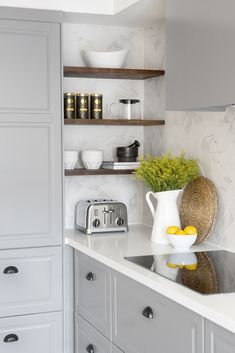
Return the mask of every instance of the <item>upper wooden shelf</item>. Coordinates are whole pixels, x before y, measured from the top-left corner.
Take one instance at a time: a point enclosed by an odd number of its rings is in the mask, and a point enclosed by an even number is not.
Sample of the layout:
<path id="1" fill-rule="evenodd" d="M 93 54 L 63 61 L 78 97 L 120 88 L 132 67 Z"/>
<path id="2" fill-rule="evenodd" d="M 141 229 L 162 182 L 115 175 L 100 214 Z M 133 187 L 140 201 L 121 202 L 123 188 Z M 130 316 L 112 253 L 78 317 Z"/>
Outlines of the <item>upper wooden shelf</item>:
<path id="1" fill-rule="evenodd" d="M 162 120 L 135 120 L 115 119 L 99 119 L 101 120 L 95 119 L 64 119 L 64 124 L 67 125 L 98 125 L 102 126 L 106 125 L 113 126 L 149 126 L 164 125 L 166 121 Z"/>
<path id="2" fill-rule="evenodd" d="M 68 66 L 64 66 L 64 77 L 77 77 L 92 78 L 115 79 L 124 79 L 139 80 L 143 80 L 155 77 L 162 76 L 165 74 L 165 70 L 159 70 L 137 69 L 128 69 L 106 68 L 83 67 Z"/>

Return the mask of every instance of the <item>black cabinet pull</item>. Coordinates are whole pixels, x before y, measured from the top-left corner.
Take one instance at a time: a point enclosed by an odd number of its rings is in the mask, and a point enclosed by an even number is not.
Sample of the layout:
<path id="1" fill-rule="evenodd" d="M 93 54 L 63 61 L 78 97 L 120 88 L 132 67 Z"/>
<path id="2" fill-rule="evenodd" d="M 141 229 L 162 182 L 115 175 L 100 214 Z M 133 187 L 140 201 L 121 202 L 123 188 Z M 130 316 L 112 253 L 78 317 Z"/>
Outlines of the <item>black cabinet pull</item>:
<path id="1" fill-rule="evenodd" d="M 5 343 L 9 343 L 18 341 L 19 339 L 17 335 L 15 334 L 7 334 L 9 335 L 5 336 L 4 341 Z"/>
<path id="2" fill-rule="evenodd" d="M 145 308 L 142 313 L 143 316 L 149 319 L 153 319 L 154 317 L 153 311 L 151 307 L 150 308 L 149 306 Z"/>
<path id="3" fill-rule="evenodd" d="M 86 279 L 89 281 L 94 281 L 94 276 L 92 272 L 90 272 L 86 275 Z"/>
<path id="4" fill-rule="evenodd" d="M 5 268 L 3 272 L 5 274 L 15 274 L 19 272 L 18 269 L 14 266 L 9 266 Z"/>
<path id="5" fill-rule="evenodd" d="M 94 348 L 92 344 L 89 344 L 86 349 L 87 352 L 90 353 L 94 353 L 94 351 L 95 353 Z"/>

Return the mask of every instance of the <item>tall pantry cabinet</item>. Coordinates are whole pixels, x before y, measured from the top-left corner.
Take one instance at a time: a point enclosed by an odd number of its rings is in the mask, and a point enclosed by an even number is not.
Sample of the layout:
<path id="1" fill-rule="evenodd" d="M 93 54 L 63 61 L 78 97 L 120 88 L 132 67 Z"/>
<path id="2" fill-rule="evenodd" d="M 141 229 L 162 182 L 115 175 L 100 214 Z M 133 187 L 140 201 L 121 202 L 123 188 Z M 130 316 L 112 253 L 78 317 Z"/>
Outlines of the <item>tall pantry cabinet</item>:
<path id="1" fill-rule="evenodd" d="M 61 142 L 61 52 L 60 48 L 61 28 L 61 14 L 54 12 L 13 9 L 1 7 L 0 14 L 0 183 L 0 352 L 9 353 L 62 353 L 62 189 Z"/>

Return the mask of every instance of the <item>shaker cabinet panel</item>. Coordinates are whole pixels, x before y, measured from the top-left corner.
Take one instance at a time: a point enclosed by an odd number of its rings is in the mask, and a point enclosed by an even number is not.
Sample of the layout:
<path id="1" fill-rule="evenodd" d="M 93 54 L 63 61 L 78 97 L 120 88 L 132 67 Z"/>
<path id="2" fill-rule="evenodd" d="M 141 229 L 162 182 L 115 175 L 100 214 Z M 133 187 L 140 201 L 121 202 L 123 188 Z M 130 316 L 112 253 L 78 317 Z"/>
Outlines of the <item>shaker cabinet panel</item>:
<path id="1" fill-rule="evenodd" d="M 62 244 L 62 194 L 60 140 L 60 136 L 57 136 L 53 125 L 0 124 L 0 224 L 0 249 L 54 245 Z"/>
<path id="2" fill-rule="evenodd" d="M 75 253 L 75 311 L 83 317 L 106 337 L 110 339 L 111 325 L 111 292 L 110 286 L 111 284 L 111 272 L 109 268 L 89 257 L 77 251 Z"/>
<path id="3" fill-rule="evenodd" d="M 0 319 L 0 352 L 3 353 L 63 353 L 62 344 L 62 313 L 52 313 L 50 314 L 41 314 L 29 316 L 21 316 L 10 318 L 6 318 Z"/>
<path id="4" fill-rule="evenodd" d="M 113 296 L 113 343 L 126 353 L 152 353 L 154 348 L 154 353 L 203 353 L 203 319 L 199 316 L 177 304 L 169 300 L 137 282 L 126 277 L 116 272 L 113 272 L 112 280 Z"/>
<path id="5" fill-rule="evenodd" d="M 166 65 L 166 110 L 195 110 L 211 108 L 218 109 L 219 106 L 223 106 L 235 103 L 235 68 L 234 64 L 235 60 L 235 48 L 233 44 L 234 40 L 235 24 L 234 20 L 235 4 L 234 0 L 206 0 L 202 1 L 188 0 L 167 0 L 167 32 Z"/>
<path id="6" fill-rule="evenodd" d="M 22 122 L 51 121 L 58 117 L 53 114 L 60 113 L 60 46 L 60 25 L 55 23 L 45 23 L 37 22 L 0 19 L 0 45 L 1 49 L 0 62 L 0 121 L 9 122 L 9 121 Z"/>
<path id="7" fill-rule="evenodd" d="M 47 247 L 45 248 L 24 249 L 10 250 L 0 250 L 0 317 L 30 314 L 60 310 L 62 309 L 62 247 Z"/>
<path id="8" fill-rule="evenodd" d="M 75 314 L 75 353 L 121 353 L 121 351 L 116 347 L 108 340 L 94 328 L 90 325 L 81 317 L 77 314 Z"/>
<path id="9" fill-rule="evenodd" d="M 235 351 L 235 334 L 230 332 L 223 328 L 217 325 L 212 323 L 213 322 L 206 321 L 205 330 L 205 353 L 234 353 Z"/>
<path id="10" fill-rule="evenodd" d="M 79 315 L 75 314 L 75 353 L 111 353 L 111 347 L 112 345 L 110 341 L 109 341 L 101 334 L 84 320 Z"/>

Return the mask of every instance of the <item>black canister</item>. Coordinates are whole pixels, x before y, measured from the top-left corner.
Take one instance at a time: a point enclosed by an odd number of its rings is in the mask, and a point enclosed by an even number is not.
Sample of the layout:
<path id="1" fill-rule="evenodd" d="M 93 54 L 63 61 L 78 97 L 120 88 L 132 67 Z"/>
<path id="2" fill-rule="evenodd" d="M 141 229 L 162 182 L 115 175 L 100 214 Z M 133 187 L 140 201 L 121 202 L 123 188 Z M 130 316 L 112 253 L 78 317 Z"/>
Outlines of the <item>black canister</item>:
<path id="1" fill-rule="evenodd" d="M 103 115 L 103 95 L 99 94 L 91 94 L 90 97 L 90 119 L 102 119 Z"/>
<path id="2" fill-rule="evenodd" d="M 64 118 L 67 119 L 75 119 L 75 94 L 73 93 L 64 93 Z"/>
<path id="3" fill-rule="evenodd" d="M 78 93 L 77 95 L 76 93 L 76 118 L 79 119 L 88 119 L 89 117 L 89 95 L 87 94 L 82 93 Z"/>

